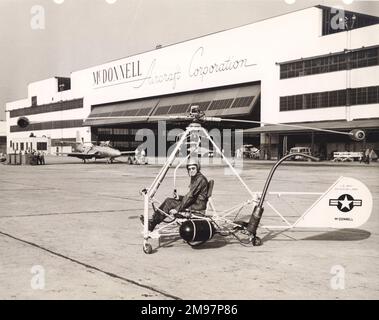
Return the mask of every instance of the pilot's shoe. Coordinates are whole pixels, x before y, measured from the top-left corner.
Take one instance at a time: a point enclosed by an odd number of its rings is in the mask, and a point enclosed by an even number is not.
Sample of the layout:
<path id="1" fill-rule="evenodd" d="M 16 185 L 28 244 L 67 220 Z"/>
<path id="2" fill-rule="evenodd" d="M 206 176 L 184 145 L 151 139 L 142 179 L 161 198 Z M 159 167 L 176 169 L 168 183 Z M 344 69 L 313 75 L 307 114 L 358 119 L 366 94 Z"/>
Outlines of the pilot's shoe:
<path id="1" fill-rule="evenodd" d="M 152 232 L 155 228 L 157 224 L 153 219 L 149 219 L 148 222 L 148 231 Z M 142 224 L 143 226 L 144 224 L 144 217 L 143 215 L 139 215 L 141 216 L 139 217 Z"/>

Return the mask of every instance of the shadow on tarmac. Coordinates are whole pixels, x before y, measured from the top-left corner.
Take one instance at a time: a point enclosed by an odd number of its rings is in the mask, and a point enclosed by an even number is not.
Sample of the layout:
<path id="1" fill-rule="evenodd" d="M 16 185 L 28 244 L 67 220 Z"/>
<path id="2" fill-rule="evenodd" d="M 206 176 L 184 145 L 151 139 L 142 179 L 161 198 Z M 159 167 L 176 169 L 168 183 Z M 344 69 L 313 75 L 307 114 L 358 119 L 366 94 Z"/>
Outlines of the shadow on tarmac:
<path id="1" fill-rule="evenodd" d="M 365 230 L 359 229 L 339 229 L 341 230 L 336 230 L 313 236 L 308 237 L 301 240 L 317 240 L 338 241 L 355 241 L 364 240 L 370 237 L 371 233 Z"/>
<path id="2" fill-rule="evenodd" d="M 335 230 L 321 233 L 303 238 L 297 238 L 293 237 L 286 233 L 289 230 L 272 231 L 268 232 L 262 239 L 263 243 L 270 240 L 275 240 L 280 234 L 288 239 L 279 239 L 285 241 L 293 240 L 297 241 L 301 240 L 332 241 L 357 241 L 364 240 L 370 237 L 371 233 L 365 230 L 359 229 L 338 229 L 340 230 Z M 297 232 L 293 230 L 290 234 L 295 235 L 296 233 L 301 234 L 301 231 L 297 231 Z"/>

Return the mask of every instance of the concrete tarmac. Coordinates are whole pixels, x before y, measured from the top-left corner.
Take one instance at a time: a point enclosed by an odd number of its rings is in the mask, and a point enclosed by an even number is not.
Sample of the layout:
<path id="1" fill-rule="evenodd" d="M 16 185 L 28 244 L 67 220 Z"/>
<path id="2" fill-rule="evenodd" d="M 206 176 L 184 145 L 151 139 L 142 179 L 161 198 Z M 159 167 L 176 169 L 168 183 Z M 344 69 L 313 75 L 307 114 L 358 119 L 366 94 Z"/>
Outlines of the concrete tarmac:
<path id="1" fill-rule="evenodd" d="M 291 191 L 324 192 L 340 175 L 359 179 L 370 188 L 374 201 L 373 213 L 367 223 L 355 230 L 300 230 L 271 235 L 261 228 L 258 232 L 265 242 L 259 247 L 239 243 L 235 238 L 216 235 L 212 240 L 194 250 L 179 238 L 152 240 L 154 252 L 148 256 L 142 249 L 142 227 L 137 216 L 143 213 L 143 203 L 138 191 L 150 185 L 160 168 L 156 165 L 138 166 L 121 163 L 107 164 L 104 160 L 82 164 L 79 159 L 47 158 L 45 166 L 20 166 L 0 165 L 0 299 L 379 299 L 379 173 L 377 164 L 327 165 L 292 164 L 280 167 L 272 182 L 271 191 Z M 203 171 L 207 177 L 215 180 L 213 201 L 217 210 L 223 210 L 250 198 L 237 179 L 221 166 L 204 166 Z M 272 197 L 268 199 L 289 221 L 294 221 L 316 199 L 309 196 Z M 261 191 L 272 163 L 246 162 L 240 172 L 245 181 L 253 191 Z M 173 175 L 169 172 L 156 197 L 162 200 L 173 192 Z M 181 194 L 186 193 L 189 179 L 181 168 L 178 172 L 177 187 Z M 280 219 L 266 206 L 262 223 L 281 224 Z M 240 216 L 246 218 L 251 212 L 250 206 L 240 212 Z"/>

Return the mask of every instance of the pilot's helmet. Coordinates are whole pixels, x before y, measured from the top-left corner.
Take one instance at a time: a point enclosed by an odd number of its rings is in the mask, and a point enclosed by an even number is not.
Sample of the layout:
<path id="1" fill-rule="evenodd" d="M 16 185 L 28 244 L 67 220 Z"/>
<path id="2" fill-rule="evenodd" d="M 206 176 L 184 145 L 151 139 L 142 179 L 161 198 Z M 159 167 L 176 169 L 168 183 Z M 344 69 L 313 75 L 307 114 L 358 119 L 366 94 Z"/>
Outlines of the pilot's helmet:
<path id="1" fill-rule="evenodd" d="M 192 157 L 188 159 L 188 160 L 186 165 L 187 171 L 189 167 L 195 165 L 197 167 L 197 171 L 200 171 L 201 167 L 200 162 L 198 158 L 192 158 Z"/>

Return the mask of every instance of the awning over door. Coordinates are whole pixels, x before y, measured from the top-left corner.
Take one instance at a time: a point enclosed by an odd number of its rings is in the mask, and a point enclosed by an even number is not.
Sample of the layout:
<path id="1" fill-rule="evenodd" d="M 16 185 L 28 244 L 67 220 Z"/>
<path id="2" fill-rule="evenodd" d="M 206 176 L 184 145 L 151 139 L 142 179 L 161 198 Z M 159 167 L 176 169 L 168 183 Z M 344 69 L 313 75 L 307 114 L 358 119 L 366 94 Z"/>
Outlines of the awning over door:
<path id="1" fill-rule="evenodd" d="M 247 115 L 251 113 L 259 98 L 260 92 L 260 87 L 259 83 L 254 85 L 245 86 L 223 89 L 211 90 L 203 92 L 184 94 L 160 99 L 158 104 L 154 111 L 153 115 L 171 115 L 188 114 L 191 105 L 199 105 L 201 110 L 204 111 L 207 116 L 232 116 Z"/>
<path id="2" fill-rule="evenodd" d="M 245 84 L 239 86 L 186 93 L 169 96 L 118 103 L 103 105 L 93 106 L 90 116 L 86 119 L 84 125 L 98 126 L 102 125 L 144 122 L 149 121 L 157 121 L 153 119 L 149 119 L 149 116 L 156 116 L 187 115 L 192 105 L 199 105 L 207 116 L 229 117 L 244 116 L 249 115 L 258 103 L 260 94 L 260 84 Z M 121 117 L 123 116 L 140 116 L 136 119 L 130 118 L 124 119 L 120 118 L 110 119 L 90 119 L 97 117 Z"/>
<path id="3" fill-rule="evenodd" d="M 138 122 L 146 122 L 157 104 L 159 100 L 157 99 L 147 99 L 143 100 L 118 103 L 98 106 L 94 106 L 88 118 L 85 120 L 84 125 L 89 125 L 93 126 L 121 124 L 125 123 Z M 138 118 L 129 118 L 121 119 L 123 118 L 97 119 L 90 119 L 97 117 L 121 117 L 123 116 L 138 116 Z"/>

